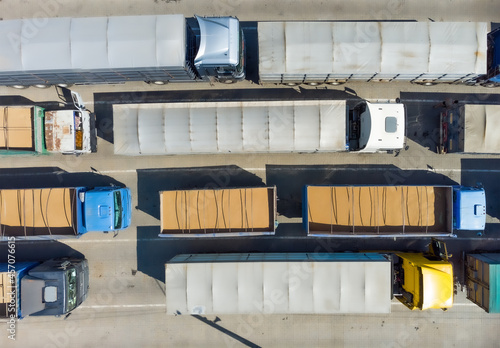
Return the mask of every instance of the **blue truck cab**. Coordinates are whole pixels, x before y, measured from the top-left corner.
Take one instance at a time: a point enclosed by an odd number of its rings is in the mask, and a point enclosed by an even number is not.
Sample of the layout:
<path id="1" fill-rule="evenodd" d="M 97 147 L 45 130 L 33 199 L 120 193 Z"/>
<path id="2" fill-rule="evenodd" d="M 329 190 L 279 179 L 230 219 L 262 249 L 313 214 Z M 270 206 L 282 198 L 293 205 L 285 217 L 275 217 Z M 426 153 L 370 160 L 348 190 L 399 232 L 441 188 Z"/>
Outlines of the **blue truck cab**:
<path id="1" fill-rule="evenodd" d="M 89 281 L 89 268 L 87 259 L 71 258 L 63 258 L 59 259 L 53 259 L 43 262 L 28 262 L 4 263 L 0 264 L 0 286 L 4 291 L 5 296 L 0 299 L 0 318 L 15 319 L 21 319 L 27 316 L 48 316 L 52 315 L 59 316 L 67 314 L 79 306 L 88 297 Z"/>
<path id="2" fill-rule="evenodd" d="M 453 187 L 453 226 L 454 230 L 466 230 L 483 231 L 485 227 L 486 217 L 486 202 L 484 189 L 481 187 L 466 187 L 457 185 Z"/>
<path id="3" fill-rule="evenodd" d="M 121 188 L 110 186 L 112 187 L 97 187 L 92 189 L 88 189 L 84 187 L 77 188 L 77 192 L 78 202 L 80 206 L 78 222 L 81 234 L 88 232 L 118 231 L 129 227 L 131 223 L 131 193 L 129 188 Z"/>

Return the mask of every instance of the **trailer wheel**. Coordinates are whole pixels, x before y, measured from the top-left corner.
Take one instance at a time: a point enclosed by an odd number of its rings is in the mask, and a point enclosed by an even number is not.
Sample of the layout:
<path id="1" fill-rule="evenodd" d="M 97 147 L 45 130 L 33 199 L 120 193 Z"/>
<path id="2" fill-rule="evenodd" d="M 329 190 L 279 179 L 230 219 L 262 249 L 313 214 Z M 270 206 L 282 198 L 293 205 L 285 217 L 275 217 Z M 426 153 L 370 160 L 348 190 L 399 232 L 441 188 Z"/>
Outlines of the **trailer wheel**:
<path id="1" fill-rule="evenodd" d="M 329 85 L 338 86 L 336 85 L 341 85 L 347 83 L 344 81 L 331 81 L 333 82 L 328 82 Z"/>
<path id="2" fill-rule="evenodd" d="M 22 85 L 13 85 L 9 87 L 11 87 L 17 89 L 25 89 L 29 87 L 30 86 Z"/>

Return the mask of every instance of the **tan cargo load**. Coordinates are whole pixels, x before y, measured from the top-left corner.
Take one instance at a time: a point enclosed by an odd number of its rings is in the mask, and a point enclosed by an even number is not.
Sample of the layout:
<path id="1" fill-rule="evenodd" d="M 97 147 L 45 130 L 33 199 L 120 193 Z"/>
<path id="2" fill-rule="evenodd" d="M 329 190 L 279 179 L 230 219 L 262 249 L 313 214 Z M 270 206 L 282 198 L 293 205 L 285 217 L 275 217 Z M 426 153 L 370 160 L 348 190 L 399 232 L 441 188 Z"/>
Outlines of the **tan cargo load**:
<path id="1" fill-rule="evenodd" d="M 308 225 L 308 233 L 331 234 L 342 233 L 451 233 L 448 216 L 451 212 L 451 187 L 417 186 L 307 186 L 307 203 Z"/>
<path id="2" fill-rule="evenodd" d="M 25 149 L 33 148 L 33 125 L 32 121 L 33 115 L 33 107 L 0 107 L 0 148 L 8 149 L 12 148 Z"/>
<path id="3" fill-rule="evenodd" d="M 276 197 L 275 188 L 264 188 L 211 189 L 164 191 L 160 192 L 161 218 L 161 230 L 163 235 L 173 234 L 178 235 L 209 234 L 227 234 L 231 233 L 240 234 L 265 234 L 274 233 L 274 224 L 276 213 Z"/>
<path id="4" fill-rule="evenodd" d="M 75 190 L 71 188 L 48 188 L 44 189 L 18 189 L 0 190 L 0 223 L 2 235 L 12 235 L 21 236 L 25 235 L 56 234 L 76 234 L 73 228 L 75 219 Z"/>

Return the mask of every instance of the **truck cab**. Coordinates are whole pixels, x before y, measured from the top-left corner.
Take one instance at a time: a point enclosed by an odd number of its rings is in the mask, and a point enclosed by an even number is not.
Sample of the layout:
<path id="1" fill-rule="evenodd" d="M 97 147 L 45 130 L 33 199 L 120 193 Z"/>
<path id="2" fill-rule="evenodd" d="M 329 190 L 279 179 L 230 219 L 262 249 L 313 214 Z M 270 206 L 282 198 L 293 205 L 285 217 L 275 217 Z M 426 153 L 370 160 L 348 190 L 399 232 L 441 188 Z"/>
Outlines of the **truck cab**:
<path id="1" fill-rule="evenodd" d="M 196 16 L 200 31 L 198 49 L 194 61 L 194 65 L 200 77 L 208 76 L 220 82 L 231 83 L 245 78 L 245 45 L 243 32 L 240 26 L 238 19 L 233 17 L 202 17 Z"/>
<path id="2" fill-rule="evenodd" d="M 348 128 L 347 143 L 349 147 L 349 151 L 355 151 L 371 153 L 384 151 L 397 150 L 404 148 L 405 144 L 405 108 L 404 104 L 396 103 L 371 103 L 367 101 L 363 101 L 353 108 L 348 110 L 348 120 L 347 124 Z"/>
<path id="3" fill-rule="evenodd" d="M 29 315 L 35 316 L 54 315 L 64 315 L 70 312 L 81 304 L 88 297 L 89 281 L 89 271 L 87 259 L 64 258 L 66 259 L 52 259 L 25 271 L 24 275 L 19 273 L 20 283 L 20 303 L 18 303 L 18 315 L 20 319 Z"/>
<path id="4" fill-rule="evenodd" d="M 485 87 L 496 87 L 500 86 L 500 27 L 499 27 L 488 34 L 487 40 L 488 44 L 487 55 L 487 74 L 484 79 L 484 81 L 481 81 L 481 85 Z"/>
<path id="5" fill-rule="evenodd" d="M 394 265 L 394 296 L 407 307 L 412 310 L 420 309 L 424 310 L 432 308 L 446 310 L 453 306 L 454 288 L 453 268 L 447 252 L 445 243 L 432 238 L 428 253 L 399 253 L 395 254 L 393 259 Z"/>
<path id="6" fill-rule="evenodd" d="M 72 108 L 68 109 L 49 111 L 45 111 L 45 143 L 48 152 L 52 152 L 68 154 L 81 154 L 85 153 L 96 152 L 97 136 L 95 126 L 95 115 L 91 114 L 85 107 L 80 96 L 75 91 L 70 91 L 73 102 Z"/>
<path id="7" fill-rule="evenodd" d="M 466 187 L 457 185 L 453 187 L 453 230 L 460 230 L 483 231 L 485 227 L 486 219 L 486 202 L 484 189 L 481 187 Z"/>
<path id="8" fill-rule="evenodd" d="M 81 222 L 83 228 L 87 232 L 118 231 L 129 227 L 131 220 L 131 193 L 129 188 L 120 188 L 119 187 L 98 187 L 90 190 L 80 189 L 78 193 L 78 198 L 81 205 L 83 214 Z"/>

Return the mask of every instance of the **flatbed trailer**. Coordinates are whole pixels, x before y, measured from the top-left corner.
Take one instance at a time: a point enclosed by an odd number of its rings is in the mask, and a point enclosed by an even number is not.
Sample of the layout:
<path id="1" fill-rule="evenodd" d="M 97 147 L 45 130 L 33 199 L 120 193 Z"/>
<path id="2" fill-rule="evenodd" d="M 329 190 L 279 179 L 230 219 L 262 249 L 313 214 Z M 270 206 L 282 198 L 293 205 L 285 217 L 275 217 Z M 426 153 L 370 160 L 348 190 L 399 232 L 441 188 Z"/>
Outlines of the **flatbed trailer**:
<path id="1" fill-rule="evenodd" d="M 277 207 L 276 187 L 254 187 L 252 188 L 204 189 L 196 190 L 173 190 L 160 192 L 161 228 L 160 237 L 215 237 L 238 236 L 273 235 L 276 229 Z"/>
<path id="2" fill-rule="evenodd" d="M 484 230 L 485 222 L 485 200 L 484 189 L 458 186 L 445 186 L 441 185 L 431 186 L 354 186 L 341 185 L 337 186 L 305 186 L 303 190 L 303 226 L 309 236 L 352 237 L 357 237 L 432 236 L 454 236 L 454 230 Z"/>

